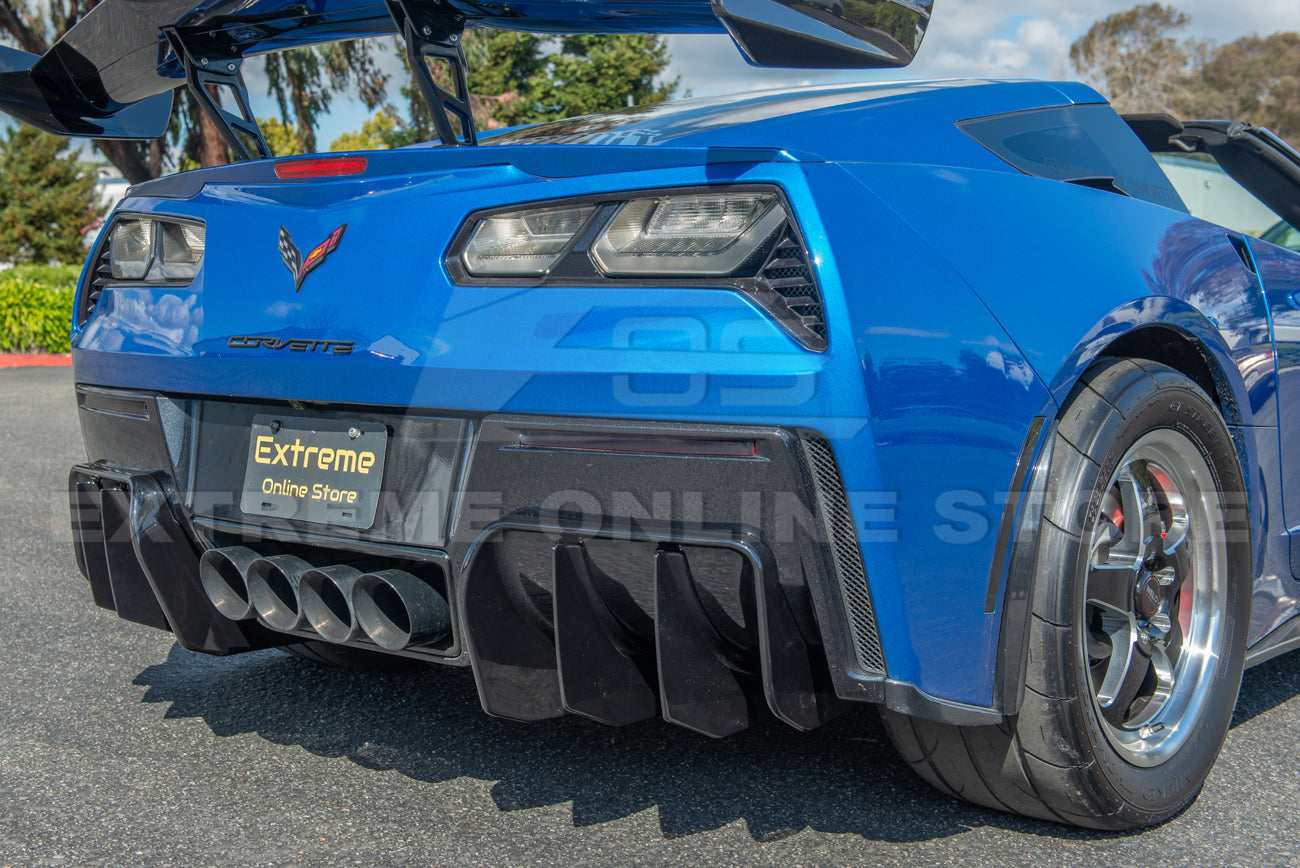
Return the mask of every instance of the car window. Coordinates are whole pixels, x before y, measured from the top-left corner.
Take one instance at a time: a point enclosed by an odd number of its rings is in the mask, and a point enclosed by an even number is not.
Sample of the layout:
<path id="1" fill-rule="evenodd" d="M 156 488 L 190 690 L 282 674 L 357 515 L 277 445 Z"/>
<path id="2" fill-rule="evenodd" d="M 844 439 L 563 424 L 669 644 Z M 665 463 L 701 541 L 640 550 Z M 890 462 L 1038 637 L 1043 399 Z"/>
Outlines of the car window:
<path id="1" fill-rule="evenodd" d="M 1279 221 L 1261 236 L 1266 241 L 1294 251 L 1300 252 L 1300 232 L 1284 221 Z"/>
<path id="2" fill-rule="evenodd" d="M 962 130 L 1002 159 L 1026 174 L 1062 181 L 1090 181 L 1109 180 L 1121 193 L 1167 207 L 1186 210 L 1175 189 L 1127 124 L 1107 105 L 1082 105 L 1036 110 L 964 121 L 958 125 Z"/>
<path id="3" fill-rule="evenodd" d="M 1260 238 L 1293 250 L 1300 250 L 1300 234 L 1276 213 L 1225 172 L 1211 155 L 1205 153 L 1157 152 L 1154 157 L 1193 215 L 1242 234 Z"/>

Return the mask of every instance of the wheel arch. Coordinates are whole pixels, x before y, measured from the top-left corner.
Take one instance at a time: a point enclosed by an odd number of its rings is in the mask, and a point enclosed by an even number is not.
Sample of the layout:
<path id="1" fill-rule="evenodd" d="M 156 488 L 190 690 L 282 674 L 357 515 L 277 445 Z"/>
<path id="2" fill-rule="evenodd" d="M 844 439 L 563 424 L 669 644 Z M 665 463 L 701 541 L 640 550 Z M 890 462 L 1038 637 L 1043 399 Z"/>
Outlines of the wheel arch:
<path id="1" fill-rule="evenodd" d="M 1256 482 L 1260 468 L 1249 426 L 1255 421 L 1245 380 L 1214 323 L 1192 307 L 1173 299 L 1148 299 L 1134 307 L 1148 315 L 1153 301 L 1166 303 L 1154 306 L 1182 308 L 1173 322 L 1165 309 L 1159 318 L 1136 318 L 1133 309 L 1114 311 L 1078 347 L 1052 381 L 1051 388 L 1058 411 L 1041 434 L 1043 445 L 1020 493 L 1026 508 L 1020 510 L 1008 563 L 1003 598 L 994 700 L 996 709 L 1006 716 L 1018 714 L 1024 694 L 1023 675 L 1029 650 L 1027 641 L 1032 610 L 1030 587 L 1034 566 L 1034 547 L 1026 544 L 1026 523 L 1037 523 L 1043 507 L 1057 423 L 1072 391 L 1091 367 L 1106 359 L 1127 358 L 1159 363 L 1180 372 L 1204 391 L 1218 409 L 1234 441 L 1247 491 L 1248 522 L 1252 563 L 1258 564 L 1263 552 L 1256 549 L 1264 534 L 1262 494 Z"/>
<path id="2" fill-rule="evenodd" d="M 1038 526 L 1032 595 L 1033 619 L 1023 704 L 996 726 L 934 723 L 884 711 L 885 728 L 912 769 L 942 790 L 985 806 L 1105 829 L 1138 828 L 1173 817 L 1195 798 L 1228 732 L 1245 656 L 1245 623 L 1252 600 L 1245 582 L 1234 581 L 1233 560 L 1247 555 L 1244 544 L 1230 550 L 1246 520 L 1224 508 L 1233 502 L 1188 498 L 1186 534 L 1174 534 L 1174 519 L 1168 510 L 1181 494 L 1155 509 L 1156 491 L 1134 502 L 1140 476 L 1169 491 L 1242 491 L 1231 436 L 1210 399 L 1194 383 L 1165 365 L 1139 359 L 1101 359 L 1072 394 L 1067 410 L 1056 419 L 1051 471 L 1054 490 Z M 1128 546 L 1119 556 L 1120 584 L 1105 578 L 1094 602 L 1092 585 L 1099 493 L 1115 483 L 1128 490 L 1113 516 Z M 1098 626 L 1087 614 L 1097 605 L 1118 609 L 1130 629 L 1094 643 L 1091 636 Z M 1166 654 L 1161 639 L 1172 639 L 1175 606 L 1187 616 L 1182 629 Z M 1138 460 L 1151 461 L 1163 470 L 1131 472 L 1128 484 L 1116 481 Z M 1108 657 L 1109 698 L 1103 697 L 1095 661 Z M 1140 707 L 1129 702 L 1161 684 L 1166 692 Z M 1196 581 L 1150 595 L 1152 586 L 1174 584 L 1176 574 Z M 1149 535 L 1152 517 L 1171 539 Z M 1152 615 L 1165 610 L 1164 627 Z M 1094 649 L 1107 643 L 1112 651 L 1098 654 Z M 1158 645 L 1164 666 L 1154 665 Z M 1165 557 L 1178 548 L 1177 564 Z"/>
<path id="3" fill-rule="evenodd" d="M 1137 300 L 1114 309 L 1098 322 L 1063 360 L 1054 374 L 1043 371 L 1058 406 L 1063 406 L 1066 398 L 1085 372 L 1100 359 L 1121 357 L 1136 358 L 1167 365 L 1191 379 L 1212 398 L 1228 427 L 1247 425 L 1275 425 L 1276 417 L 1257 421 L 1249 389 L 1240 368 L 1259 348 L 1251 346 L 1230 346 L 1216 321 L 1181 298 L 1158 296 Z"/>
<path id="4" fill-rule="evenodd" d="M 1141 359 L 1166 365 L 1187 377 L 1202 389 L 1219 409 L 1226 425 L 1231 428 L 1243 425 L 1241 405 L 1237 398 L 1237 390 L 1219 360 L 1200 339 L 1168 324 L 1149 324 L 1134 328 L 1117 337 L 1089 362 L 1088 367 L 1105 358 L 1126 358 Z M 1241 380 L 1239 372 L 1236 379 Z M 1245 390 L 1243 382 L 1240 389 Z"/>
<path id="5" fill-rule="evenodd" d="M 1237 361 L 1257 354 L 1229 348 L 1214 322 L 1186 304 L 1179 304 L 1185 308 L 1176 322 L 1165 321 L 1140 323 L 1114 336 L 1082 365 L 1076 364 L 1074 380 L 1063 394 L 1067 395 L 1087 370 L 1103 359 L 1114 358 L 1138 359 L 1162 364 L 1181 373 L 1202 389 L 1217 408 L 1232 437 L 1247 490 L 1248 525 L 1250 530 L 1252 559 L 1258 573 L 1264 554 L 1266 503 L 1257 437 L 1276 437 L 1275 427 L 1277 423 L 1275 403 L 1251 394 Z M 1275 389 L 1276 377 L 1267 377 L 1270 389 Z M 1271 343 L 1267 362 L 1272 363 Z M 1063 398 L 1057 403 L 1063 410 L 1065 403 Z"/>

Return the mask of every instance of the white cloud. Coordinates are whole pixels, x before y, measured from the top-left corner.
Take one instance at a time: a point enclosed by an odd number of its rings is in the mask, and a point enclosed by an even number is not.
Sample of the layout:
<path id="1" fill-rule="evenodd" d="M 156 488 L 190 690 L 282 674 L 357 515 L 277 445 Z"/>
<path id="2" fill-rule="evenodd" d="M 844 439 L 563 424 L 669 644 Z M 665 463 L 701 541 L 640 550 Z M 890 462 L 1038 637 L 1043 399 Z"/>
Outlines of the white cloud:
<path id="1" fill-rule="evenodd" d="M 996 77 L 1053 79 L 1069 77 L 1068 48 L 1095 20 L 1136 6 L 1139 0 L 1093 0 L 1084 14 L 1075 0 L 937 0 L 930 31 L 914 65 L 906 70 L 836 73 L 802 70 L 756 70 L 748 66 L 726 36 L 693 36 L 669 37 L 673 60 L 669 75 L 681 75 L 682 88 L 704 95 L 769 87 L 792 86 L 805 82 L 907 78 Z M 1186 36 L 1227 42 L 1248 34 L 1300 29 L 1300 3 L 1295 0 L 1252 0 L 1248 3 L 1226 3 L 1221 0 L 1173 0 L 1168 4 L 1192 17 Z"/>

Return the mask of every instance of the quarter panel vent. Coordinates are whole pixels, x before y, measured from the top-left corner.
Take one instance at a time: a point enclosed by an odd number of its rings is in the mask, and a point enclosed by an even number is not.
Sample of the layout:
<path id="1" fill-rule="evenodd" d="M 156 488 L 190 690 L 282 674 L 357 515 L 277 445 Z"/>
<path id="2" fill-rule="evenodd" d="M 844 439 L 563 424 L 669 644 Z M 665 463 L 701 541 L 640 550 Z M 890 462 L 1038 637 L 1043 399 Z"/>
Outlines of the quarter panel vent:
<path id="1" fill-rule="evenodd" d="M 811 268 L 807 251 L 792 226 L 787 225 L 772 250 L 759 275 L 755 292 L 757 299 L 793 337 L 809 349 L 820 352 L 828 347 L 828 335 L 823 300 Z"/>
<path id="2" fill-rule="evenodd" d="M 859 664 L 866 670 L 884 674 L 886 668 L 868 583 L 853 519 L 840 472 L 831 445 L 823 436 L 810 432 L 802 432 L 801 439 L 809 468 L 812 473 L 820 521 L 832 556 L 835 573 L 838 579 Z"/>
<path id="3" fill-rule="evenodd" d="M 84 327 L 96 309 L 103 290 L 106 284 L 111 278 L 110 247 L 106 242 L 102 242 L 95 255 L 95 265 L 84 294 L 79 301 L 76 319 L 78 329 Z M 108 226 L 104 231 L 104 238 L 107 238 Z"/>

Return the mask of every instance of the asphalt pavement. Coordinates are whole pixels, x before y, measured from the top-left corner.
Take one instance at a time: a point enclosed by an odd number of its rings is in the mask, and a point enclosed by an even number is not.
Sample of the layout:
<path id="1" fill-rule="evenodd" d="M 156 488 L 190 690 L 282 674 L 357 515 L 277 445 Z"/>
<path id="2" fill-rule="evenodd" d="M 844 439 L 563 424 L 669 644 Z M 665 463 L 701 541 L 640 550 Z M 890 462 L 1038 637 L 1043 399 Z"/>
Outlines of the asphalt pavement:
<path id="1" fill-rule="evenodd" d="M 768 721 L 736 737 L 714 741 L 657 721 L 617 730 L 573 718 L 528 725 L 493 719 L 481 712 L 469 671 L 432 667 L 379 675 L 332 669 L 270 651 L 217 659 L 180 650 L 166 633 L 131 624 L 95 607 L 72 558 L 64 489 L 68 468 L 82 457 L 69 368 L 0 369 L 0 865 L 186 866 L 299 865 L 428 866 L 821 866 L 878 865 L 1045 866 L 1300 865 L 1300 653 L 1248 671 L 1228 743 L 1201 797 L 1186 813 L 1157 829 L 1125 835 L 1089 833 L 971 807 L 931 791 L 897 759 L 869 707 L 808 735 Z"/>

